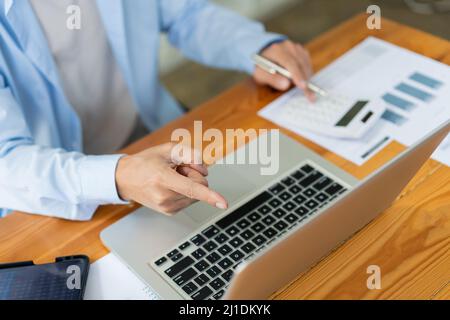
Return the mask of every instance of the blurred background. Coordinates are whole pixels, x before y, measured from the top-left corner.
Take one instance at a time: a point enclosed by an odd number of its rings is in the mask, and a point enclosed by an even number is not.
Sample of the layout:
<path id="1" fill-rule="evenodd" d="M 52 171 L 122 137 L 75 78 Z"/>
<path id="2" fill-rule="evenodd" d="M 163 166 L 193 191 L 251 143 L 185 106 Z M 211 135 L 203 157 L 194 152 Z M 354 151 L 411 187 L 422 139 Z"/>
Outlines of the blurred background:
<path id="1" fill-rule="evenodd" d="M 382 0 L 378 1 L 356 0 L 210 0 L 248 17 L 264 22 L 268 30 L 286 35 L 297 42 L 304 43 L 358 13 L 365 12 L 369 5 L 374 4 L 380 6 L 382 16 L 411 26 L 444 38 L 450 41 L 450 0 Z M 171 48 L 164 36 L 162 36 L 161 61 L 161 74 L 162 80 L 175 97 L 189 109 L 193 108 L 215 96 L 241 80 L 245 79 L 248 75 L 236 72 L 208 68 L 184 59 L 175 49 Z M 195 77 L 195 81 L 191 80 Z"/>

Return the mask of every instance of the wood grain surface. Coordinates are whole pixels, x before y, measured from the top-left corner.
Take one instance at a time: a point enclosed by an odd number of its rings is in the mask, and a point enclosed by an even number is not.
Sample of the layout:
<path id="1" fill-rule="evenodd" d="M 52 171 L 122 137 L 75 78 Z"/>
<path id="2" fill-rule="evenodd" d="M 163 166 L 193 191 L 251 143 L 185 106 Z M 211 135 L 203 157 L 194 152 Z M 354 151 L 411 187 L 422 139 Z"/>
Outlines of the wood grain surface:
<path id="1" fill-rule="evenodd" d="M 429 159 L 391 207 L 326 258 L 274 295 L 274 299 L 449 299 L 450 292 L 450 168 Z M 77 254 L 86 254 L 94 261 L 108 253 L 99 238 L 100 231 L 138 207 L 137 206 L 104 206 L 99 208 L 91 222 L 73 222 L 16 212 L 0 220 L 0 263 L 28 260 L 34 260 L 39 263 L 51 261 L 58 256 Z M 182 117 L 125 149 L 124 153 L 133 153 L 151 146 L 170 141 L 171 132 L 177 128 L 192 129 L 194 120 L 202 120 L 204 128 L 217 128 L 221 130 L 228 128 L 275 128 L 275 125 L 257 116 L 257 111 L 281 94 L 268 88 L 257 86 L 252 80 L 248 79 Z M 380 38 L 450 65 L 450 42 L 389 20 L 383 19 L 382 30 L 371 31 L 366 28 L 366 14 L 359 14 L 307 44 L 311 54 L 315 71 L 322 68 L 370 35 Z M 283 129 L 282 131 L 358 178 L 364 177 L 403 150 L 403 146 L 394 141 L 362 166 L 357 166 L 301 137 Z M 381 269 L 382 282 L 380 290 L 368 290 L 366 283 L 368 276 L 366 270 L 369 265 L 378 265 Z"/>

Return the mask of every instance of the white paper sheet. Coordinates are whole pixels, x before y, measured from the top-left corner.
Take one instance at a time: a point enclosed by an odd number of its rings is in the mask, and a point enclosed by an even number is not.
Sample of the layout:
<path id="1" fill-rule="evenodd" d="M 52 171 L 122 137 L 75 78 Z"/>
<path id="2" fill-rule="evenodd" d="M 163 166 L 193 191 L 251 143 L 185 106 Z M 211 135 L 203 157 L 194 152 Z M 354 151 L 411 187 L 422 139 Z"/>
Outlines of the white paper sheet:
<path id="1" fill-rule="evenodd" d="M 385 104 L 387 111 L 382 119 L 364 136 L 360 139 L 356 140 L 331 138 L 326 136 L 313 133 L 298 126 L 285 122 L 281 116 L 283 107 L 289 94 L 283 95 L 260 111 L 259 115 L 275 123 L 309 139 L 358 165 L 362 164 L 374 155 L 393 139 L 409 146 L 445 121 L 450 118 L 450 67 L 441 63 L 375 38 L 369 37 L 313 77 L 312 81 L 332 94 L 343 95 L 360 99 L 378 100 Z M 447 139 L 433 155 L 434 159 L 450 166 L 450 143 Z M 408 103 L 407 106 L 400 107 L 382 99 L 387 94 Z M 412 87 L 427 95 L 419 97 L 409 94 L 407 89 Z M 427 77 L 425 83 L 417 80 L 417 75 Z M 415 73 L 416 77 L 411 78 Z"/>
<path id="2" fill-rule="evenodd" d="M 86 300 L 158 300 L 159 296 L 149 287 L 144 283 L 130 270 L 114 255 L 111 253 L 91 264 L 86 288 L 84 298 Z"/>

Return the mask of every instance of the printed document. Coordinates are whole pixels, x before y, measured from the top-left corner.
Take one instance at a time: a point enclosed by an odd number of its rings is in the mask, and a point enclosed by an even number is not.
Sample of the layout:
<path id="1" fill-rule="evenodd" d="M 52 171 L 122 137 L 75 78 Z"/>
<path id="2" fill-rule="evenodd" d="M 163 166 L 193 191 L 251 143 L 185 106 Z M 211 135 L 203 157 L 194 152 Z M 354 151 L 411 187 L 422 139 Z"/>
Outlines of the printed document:
<path id="1" fill-rule="evenodd" d="M 408 147 L 450 118 L 450 67 L 439 62 L 373 37 L 369 37 L 315 75 L 311 81 L 332 94 L 348 96 L 360 100 L 369 100 L 382 102 L 386 109 L 374 126 L 359 139 L 342 139 L 318 134 L 308 130 L 292 121 L 286 121 L 284 114 L 289 97 L 302 93 L 297 89 L 287 93 L 260 110 L 259 115 L 324 147 L 357 165 L 361 165 L 394 139 Z M 433 155 L 434 159 L 450 166 L 450 137 L 446 138 Z"/>
<path id="2" fill-rule="evenodd" d="M 143 282 L 117 258 L 114 254 L 111 253 L 91 264 L 84 297 L 85 300 L 160 300 L 159 296 L 149 287 Z"/>

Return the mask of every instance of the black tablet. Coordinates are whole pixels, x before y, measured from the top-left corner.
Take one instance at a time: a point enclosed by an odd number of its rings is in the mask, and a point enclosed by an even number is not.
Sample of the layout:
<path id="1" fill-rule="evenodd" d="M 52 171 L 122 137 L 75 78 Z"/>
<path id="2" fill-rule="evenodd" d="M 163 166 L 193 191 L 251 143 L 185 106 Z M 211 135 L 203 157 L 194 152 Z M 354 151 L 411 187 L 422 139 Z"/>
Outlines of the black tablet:
<path id="1" fill-rule="evenodd" d="M 79 300 L 83 299 L 89 268 L 89 257 L 82 255 L 72 256 L 57 258 L 54 263 L 44 264 L 35 264 L 31 261 L 6 264 L 0 264 L 0 300 Z"/>

